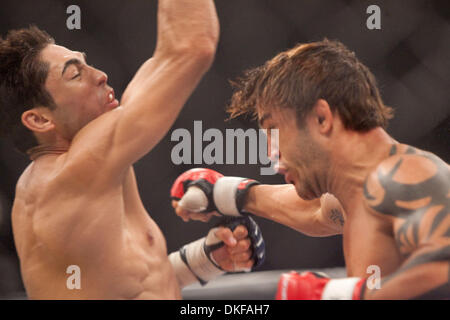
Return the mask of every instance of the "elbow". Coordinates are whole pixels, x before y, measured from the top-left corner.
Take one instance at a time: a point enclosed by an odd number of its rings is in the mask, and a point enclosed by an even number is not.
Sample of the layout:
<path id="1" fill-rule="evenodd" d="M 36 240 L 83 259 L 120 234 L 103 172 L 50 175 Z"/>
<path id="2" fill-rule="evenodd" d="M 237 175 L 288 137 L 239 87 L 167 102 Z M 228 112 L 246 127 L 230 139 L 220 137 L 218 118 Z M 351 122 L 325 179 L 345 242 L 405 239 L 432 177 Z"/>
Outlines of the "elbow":
<path id="1" fill-rule="evenodd" d="M 212 39 L 202 37 L 198 39 L 189 41 L 190 42 L 178 43 L 177 45 L 170 48 L 160 48 L 155 53 L 155 57 L 174 59 L 178 60 L 181 59 L 188 62 L 205 71 L 207 71 L 213 63 L 217 47 L 217 43 Z"/>
<path id="2" fill-rule="evenodd" d="M 177 54 L 181 56 L 187 57 L 190 61 L 197 65 L 201 66 L 206 69 L 209 69 L 212 64 L 214 60 L 217 47 L 216 43 L 208 39 L 201 39 L 193 43 L 180 46 L 177 50 Z"/>
<path id="3" fill-rule="evenodd" d="M 214 43 L 206 43 L 196 49 L 197 52 L 194 54 L 199 60 L 201 62 L 208 66 L 208 68 L 211 66 L 214 60 L 217 48 L 217 45 Z"/>

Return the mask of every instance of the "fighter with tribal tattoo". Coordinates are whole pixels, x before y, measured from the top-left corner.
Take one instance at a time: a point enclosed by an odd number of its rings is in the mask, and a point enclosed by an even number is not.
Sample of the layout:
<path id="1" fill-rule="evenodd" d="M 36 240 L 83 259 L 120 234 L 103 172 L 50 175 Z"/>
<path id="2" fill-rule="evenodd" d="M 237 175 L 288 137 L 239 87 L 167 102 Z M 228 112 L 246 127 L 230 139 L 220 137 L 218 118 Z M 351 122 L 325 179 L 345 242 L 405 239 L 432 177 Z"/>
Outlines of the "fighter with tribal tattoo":
<path id="1" fill-rule="evenodd" d="M 191 170 L 181 175 L 175 184 L 184 183 L 183 192 L 172 192 L 173 204 L 177 214 L 185 220 L 194 219 L 206 221 L 214 214 L 237 215 L 249 213 L 281 223 L 310 236 L 321 237 L 342 234 L 344 254 L 348 278 L 332 279 L 312 272 L 283 274 L 278 285 L 277 299 L 450 299 L 450 170 L 448 164 L 435 155 L 397 142 L 385 131 L 388 121 L 392 116 L 392 109 L 383 103 L 373 75 L 341 42 L 325 40 L 319 42 L 302 44 L 279 54 L 261 66 L 249 71 L 234 84 L 236 89 L 228 110 L 233 117 L 248 113 L 258 119 L 261 129 L 279 129 L 279 150 L 269 150 L 269 154 L 278 159 L 278 172 L 284 175 L 287 185 L 264 185 L 250 179 L 226 177 L 206 169 Z M 375 267 L 381 272 L 378 281 L 368 271 Z M 189 191 L 198 185 L 202 193 Z M 302 254 L 300 245 L 295 251 Z M 270 134 L 268 144 L 272 146 Z M 199 170 L 204 172 L 199 178 Z"/>
<path id="2" fill-rule="evenodd" d="M 371 175 L 365 185 L 365 194 L 367 202 L 374 213 L 382 215 L 392 220 L 394 234 L 399 252 L 406 260 L 400 269 L 382 280 L 382 291 L 371 290 L 366 293 L 368 297 L 379 295 L 402 287 L 409 291 L 411 297 L 432 299 L 450 297 L 450 171 L 448 165 L 434 155 L 411 147 L 393 145 L 391 150 L 392 156 L 387 159 L 376 172 Z M 414 286 L 410 286 L 407 282 L 418 282 Z M 415 174 L 410 174 L 413 169 Z"/>

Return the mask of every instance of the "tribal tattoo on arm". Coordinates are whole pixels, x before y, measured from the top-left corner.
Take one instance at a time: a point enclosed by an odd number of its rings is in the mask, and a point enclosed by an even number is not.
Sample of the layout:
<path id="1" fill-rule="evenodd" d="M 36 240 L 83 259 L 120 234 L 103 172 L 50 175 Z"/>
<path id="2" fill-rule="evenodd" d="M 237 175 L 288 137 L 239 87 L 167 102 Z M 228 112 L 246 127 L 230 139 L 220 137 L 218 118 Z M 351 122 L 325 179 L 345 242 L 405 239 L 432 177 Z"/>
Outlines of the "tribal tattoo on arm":
<path id="1" fill-rule="evenodd" d="M 435 155 L 409 147 L 401 152 L 394 146 L 390 157 L 386 160 L 370 175 L 365 184 L 364 189 L 365 198 L 370 208 L 380 214 L 387 215 L 393 218 L 394 234 L 398 250 L 405 260 L 402 266 L 394 273 L 382 279 L 380 290 L 366 290 L 365 298 L 392 298 L 388 292 L 396 292 L 399 299 L 450 299 L 450 171 L 449 166 Z"/>

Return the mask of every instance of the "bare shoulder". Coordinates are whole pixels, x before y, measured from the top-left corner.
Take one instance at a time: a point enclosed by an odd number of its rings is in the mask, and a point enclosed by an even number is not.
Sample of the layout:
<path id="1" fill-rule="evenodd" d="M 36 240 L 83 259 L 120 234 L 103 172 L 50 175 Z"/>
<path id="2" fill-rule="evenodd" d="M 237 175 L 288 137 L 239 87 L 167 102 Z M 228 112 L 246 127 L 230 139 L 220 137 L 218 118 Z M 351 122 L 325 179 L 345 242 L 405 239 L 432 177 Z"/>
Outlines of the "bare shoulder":
<path id="1" fill-rule="evenodd" d="M 117 196 L 121 189 L 119 185 L 113 185 L 99 182 L 102 173 L 90 173 L 89 163 L 70 163 L 66 158 L 67 154 L 55 158 L 41 159 L 40 163 L 33 163 L 26 169 L 17 183 L 15 205 L 13 215 L 15 224 L 14 233 L 22 236 L 21 243 L 25 244 L 25 238 L 33 241 L 28 243 L 43 243 L 44 247 L 61 257 L 77 257 L 81 259 L 91 259 L 98 256 L 103 252 L 108 252 L 118 247 L 121 233 L 119 222 L 122 218 L 122 198 Z M 79 170 L 77 166 L 88 166 L 85 171 Z M 133 173 L 130 168 L 129 175 Z"/>
<path id="2" fill-rule="evenodd" d="M 95 150 L 97 155 L 104 155 L 108 150 L 114 136 L 115 128 L 123 112 L 123 107 L 117 107 L 117 108 L 104 113 L 87 124 L 77 133 L 72 141 L 70 149 L 68 153 L 68 159 L 71 159 L 73 156 L 77 156 L 79 151 Z"/>
<path id="3" fill-rule="evenodd" d="M 57 156 L 53 156 L 46 159 L 41 159 L 31 162 L 25 169 L 20 176 L 16 184 L 15 193 L 15 202 L 23 202 L 28 206 L 34 203 L 46 195 L 46 191 L 52 188 L 57 180 L 58 173 L 64 162 L 65 154 Z M 48 201 L 48 199 L 43 199 L 43 201 Z M 60 185 L 57 189 L 61 190 Z"/>
<path id="4" fill-rule="evenodd" d="M 33 162 L 29 164 L 22 173 L 17 181 L 16 186 L 16 191 L 15 189 L 16 196 L 18 193 L 22 193 L 25 189 L 26 185 L 29 183 L 30 179 L 30 174 L 34 164 Z"/>
<path id="5" fill-rule="evenodd" d="M 69 149 L 65 156 L 64 161 L 58 173 L 61 178 L 77 178 L 74 182 L 79 181 L 85 183 L 87 179 L 91 183 L 110 183 L 114 180 L 120 181 L 121 179 L 115 179 L 123 176 L 113 164 L 114 162 L 111 155 L 112 148 L 114 144 L 115 134 L 115 130 L 122 113 L 122 108 L 119 107 L 104 114 L 89 123 L 78 132 L 72 141 Z"/>
<path id="6" fill-rule="evenodd" d="M 450 193 L 450 169 L 448 164 L 434 154 L 406 145 L 394 145 L 391 150 L 389 157 L 382 161 L 369 175 L 366 180 L 364 187 L 364 193 L 366 201 L 370 208 L 377 212 L 399 218 L 406 218 L 413 212 L 419 208 L 431 206 L 437 204 L 448 204 Z"/>

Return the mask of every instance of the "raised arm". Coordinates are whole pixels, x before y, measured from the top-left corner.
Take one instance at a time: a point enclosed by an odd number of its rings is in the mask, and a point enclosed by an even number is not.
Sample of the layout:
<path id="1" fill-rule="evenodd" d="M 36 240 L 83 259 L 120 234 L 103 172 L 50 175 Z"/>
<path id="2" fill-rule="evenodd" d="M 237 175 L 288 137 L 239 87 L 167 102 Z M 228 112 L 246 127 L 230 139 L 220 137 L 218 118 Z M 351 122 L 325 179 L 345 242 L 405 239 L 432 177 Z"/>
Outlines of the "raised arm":
<path id="1" fill-rule="evenodd" d="M 424 153 L 417 153 L 411 148 L 410 154 L 398 155 L 390 158 L 383 163 L 379 167 L 369 178 L 366 184 L 366 196 L 368 205 L 377 213 L 390 216 L 394 219 L 393 230 L 399 252 L 407 258 L 401 267 L 395 272 L 381 279 L 381 289 L 366 289 L 363 299 L 450 299 L 450 170 L 447 164 L 432 154 Z"/>
<path id="2" fill-rule="evenodd" d="M 218 40 L 219 28 L 213 0 L 159 0 L 157 44 L 153 57 L 144 63 L 126 89 L 121 99 L 121 107 L 105 114 L 93 121 L 79 132 L 71 144 L 71 155 L 94 153 L 95 157 L 104 160 L 102 169 L 115 172 L 118 177 L 130 165 L 146 154 L 162 139 L 174 122 L 182 107 L 212 63 Z"/>
<path id="3" fill-rule="evenodd" d="M 136 94 L 148 94 L 147 98 L 153 97 L 154 93 L 144 92 L 152 82 L 151 78 L 156 75 L 157 71 L 169 67 L 172 72 L 181 74 L 187 72 L 186 77 L 198 82 L 203 74 L 209 67 L 212 62 L 217 45 L 219 33 L 219 26 L 213 0 L 200 0 L 196 1 L 182 0 L 159 0 L 156 49 L 152 58 L 147 61 L 139 70 L 128 86 L 122 97 L 122 105 L 128 105 Z M 191 92 L 197 83 L 187 83 L 183 84 L 189 87 Z"/>

